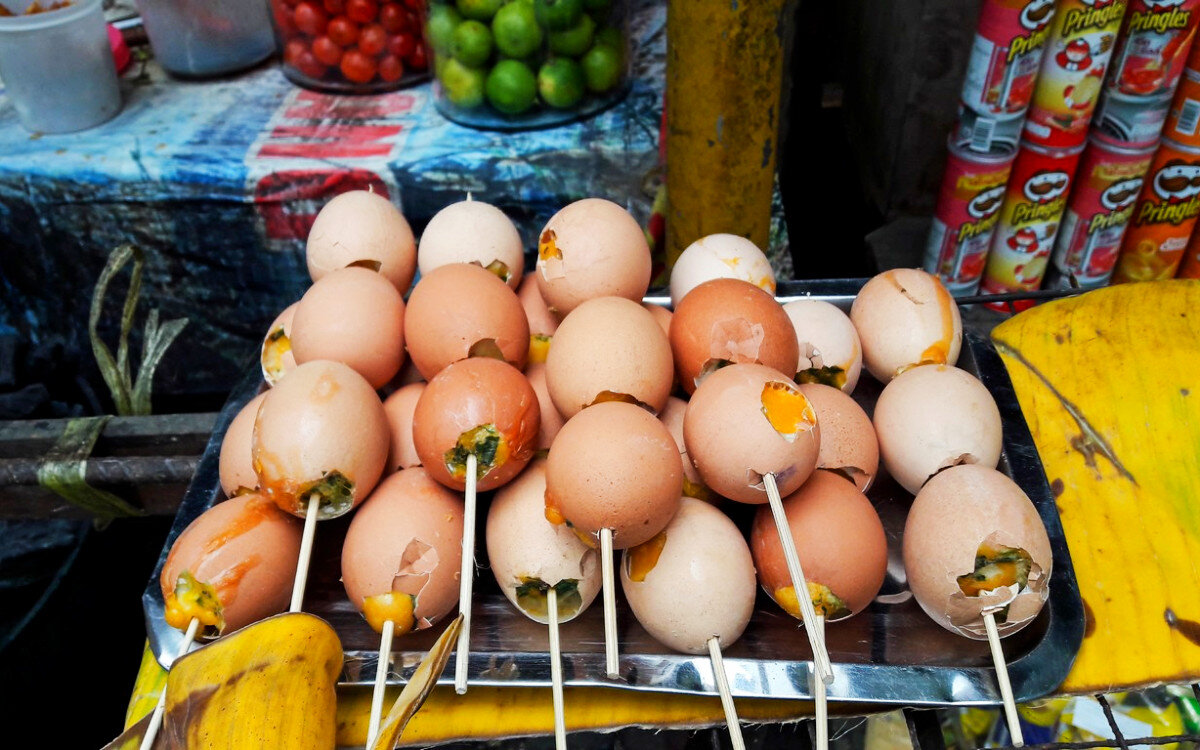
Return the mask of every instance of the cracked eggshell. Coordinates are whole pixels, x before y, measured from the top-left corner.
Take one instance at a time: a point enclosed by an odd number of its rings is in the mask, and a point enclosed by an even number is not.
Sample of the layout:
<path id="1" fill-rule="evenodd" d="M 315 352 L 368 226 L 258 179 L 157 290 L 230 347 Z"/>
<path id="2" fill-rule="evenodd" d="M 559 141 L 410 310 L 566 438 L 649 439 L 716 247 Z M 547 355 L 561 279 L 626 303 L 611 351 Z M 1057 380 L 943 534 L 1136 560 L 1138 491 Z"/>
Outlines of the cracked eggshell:
<path id="1" fill-rule="evenodd" d="M 850 317 L 860 337 L 865 367 L 884 385 L 906 369 L 923 364 L 955 364 L 961 349 L 962 325 L 958 306 L 946 288 L 937 277 L 918 269 L 893 269 L 875 276 L 864 285 L 853 302 Z"/>
<path id="2" fill-rule="evenodd" d="M 627 211 L 615 203 L 600 198 L 588 198 L 569 204 L 554 215 L 539 234 L 538 256 L 536 271 L 538 285 L 546 304 L 561 315 L 566 315 L 588 299 L 605 296 L 616 296 L 640 302 L 649 287 L 651 272 L 651 255 L 643 230 Z"/>
<path id="3" fill-rule="evenodd" d="M 774 369 L 762 365 L 740 364 L 726 366 L 709 375 L 693 395 L 686 410 L 683 428 L 685 448 L 706 485 L 718 494 L 739 502 L 755 504 L 768 502 L 762 475 L 773 473 L 781 495 L 787 495 L 800 487 L 815 469 L 822 435 L 815 414 L 807 399 L 790 379 Z M 790 407 L 794 409 L 794 431 L 786 435 L 777 430 L 767 416 L 763 396 L 768 389 L 788 395 Z"/>
<path id="4" fill-rule="evenodd" d="M 993 468 L 997 465 L 1001 451 L 1002 424 L 998 408 L 989 391 L 978 379 L 961 369 L 945 365 L 925 365 L 906 371 L 886 386 L 879 397 L 874 410 L 874 424 L 884 465 L 892 476 L 909 492 L 915 494 L 930 476 L 945 468 L 963 463 L 977 464 Z"/>
<path id="5" fill-rule="evenodd" d="M 377 483 L 385 466 L 390 442 L 387 418 L 377 393 L 363 377 L 345 364 L 329 361 L 315 361 L 300 365 L 265 396 L 255 421 L 252 443 L 253 462 L 262 492 L 287 512 L 303 517 L 307 509 L 309 491 L 332 472 L 339 472 L 350 484 L 349 498 L 320 505 L 319 517 L 323 520 L 349 512 L 367 496 Z"/>
<path id="6" fill-rule="evenodd" d="M 224 624 L 218 633 L 225 634 L 287 609 L 291 595 L 302 536 L 302 525 L 292 517 L 280 510 L 268 499 L 256 493 L 247 493 L 214 505 L 192 521 L 173 543 L 160 576 L 160 586 L 166 601 L 171 600 L 179 577 L 187 571 L 199 582 L 213 586 L 220 602 Z"/>
<path id="7" fill-rule="evenodd" d="M 694 654 L 707 654 L 709 638 L 716 636 L 722 649 L 730 647 L 743 633 L 753 613 L 756 581 L 754 564 L 749 548 L 735 524 L 719 510 L 699 500 L 684 496 L 678 512 L 663 532 L 665 541 L 655 563 L 639 582 L 633 580 L 632 560 L 638 558 L 637 550 L 625 550 L 620 568 L 622 589 L 636 618 L 654 638 L 673 650 Z"/>
<path id="8" fill-rule="evenodd" d="M 838 387 L 847 394 L 852 393 L 860 377 L 862 366 L 862 349 L 858 333 L 850 319 L 842 310 L 830 303 L 820 300 L 804 299 L 786 303 L 782 306 L 795 328 L 799 350 L 799 359 L 796 370 L 797 383 L 815 382 Z M 841 368 L 844 381 L 837 383 L 838 376 L 825 368 Z"/>
<path id="9" fill-rule="evenodd" d="M 514 290 L 518 288 L 524 272 L 524 247 L 516 227 L 503 211 L 493 205 L 469 199 L 448 205 L 433 216 L 422 233 L 417 253 L 419 271 L 423 277 L 436 268 L 451 263 L 475 263 L 486 269 L 494 262 L 504 264 L 494 272 Z"/>
<path id="10" fill-rule="evenodd" d="M 476 490 L 485 491 L 501 486 L 517 475 L 534 456 L 540 424 L 539 401 L 528 379 L 519 370 L 501 361 L 487 358 L 471 358 L 456 362 L 445 368 L 427 384 L 417 403 L 413 418 L 414 443 L 422 464 L 433 479 L 455 490 L 465 490 L 465 476 L 458 476 L 447 464 L 446 454 L 455 449 L 462 434 L 482 425 L 492 425 L 505 440 L 507 453 L 502 462 L 490 468 L 481 466 Z"/>
<path id="11" fill-rule="evenodd" d="M 404 385 L 387 397 L 382 404 L 388 421 L 391 437 L 387 465 L 387 472 L 392 473 L 399 470 L 420 465 L 421 461 L 416 451 L 413 436 L 413 415 L 418 401 L 425 388 L 425 382 Z"/>
<path id="12" fill-rule="evenodd" d="M 765 254 L 751 241 L 738 235 L 721 233 L 701 237 L 686 248 L 672 266 L 669 285 L 672 304 L 676 307 L 686 294 L 701 283 L 718 278 L 734 278 L 751 283 L 771 295 L 775 295 L 776 287 L 775 274 Z"/>
<path id="13" fill-rule="evenodd" d="M 950 468 L 930 479 L 917 495 L 909 511 L 903 537 L 903 559 L 909 585 L 919 604 L 932 619 L 948 630 L 979 641 L 987 638 L 982 613 L 985 608 L 1009 606 L 1006 622 L 996 622 L 1001 638 L 1020 630 L 1037 616 L 1049 594 L 1048 584 L 1052 570 L 1052 554 L 1047 532 L 1035 507 L 1019 486 L 1003 473 L 987 467 L 964 465 Z M 964 596 L 956 577 L 974 572 L 976 553 L 983 542 L 1027 551 L 1032 561 L 1027 588 L 1015 593 L 1011 587 L 999 589 L 992 595 Z"/>
<path id="14" fill-rule="evenodd" d="M 474 356 L 495 356 L 498 350 L 504 361 L 522 370 L 527 362 L 530 340 L 528 323 L 523 309 L 514 292 L 494 274 L 476 265 L 457 263 L 436 268 L 418 282 L 410 295 L 404 321 L 404 334 L 410 356 L 424 378 L 430 380 L 448 364 Z"/>
<path id="15" fill-rule="evenodd" d="M 676 397 L 670 397 L 659 415 L 659 419 L 669 430 L 679 449 L 683 474 L 683 493 L 685 497 L 691 497 L 715 504 L 720 499 L 705 484 L 687 452 L 683 426 L 688 403 Z"/>
<path id="16" fill-rule="evenodd" d="M 266 396 L 265 392 L 252 398 L 238 413 L 230 423 L 223 438 L 219 455 L 219 474 L 221 487 L 227 497 L 232 497 L 242 492 L 258 490 L 258 479 L 253 467 L 252 452 L 253 429 L 258 410 Z"/>
<path id="17" fill-rule="evenodd" d="M 539 429 L 536 450 L 541 451 L 548 451 L 559 431 L 565 422 L 563 417 L 556 408 L 550 396 L 546 376 L 546 365 L 541 363 L 531 363 L 526 367 L 525 374 L 538 398 L 540 417 Z"/>
<path id="18" fill-rule="evenodd" d="M 547 466 L 546 512 L 549 519 L 557 515 L 584 533 L 597 536 L 602 528 L 614 530 L 614 549 L 636 546 L 651 538 L 664 528 L 679 507 L 682 490 L 682 474 L 677 446 L 666 427 L 654 416 L 640 407 L 622 402 L 603 402 L 583 410 L 566 422 L 550 450 Z"/>
<path id="19" fill-rule="evenodd" d="M 313 284 L 297 305 L 291 328 L 291 345 L 297 364 L 317 360 L 331 360 L 345 363 L 361 374 L 376 390 L 388 383 L 398 372 L 405 359 L 404 340 L 405 305 L 399 292 L 380 273 L 360 267 L 350 267 L 332 271 Z"/>
<path id="20" fill-rule="evenodd" d="M 860 491 L 865 493 L 873 482 L 878 470 L 879 449 L 875 431 L 871 420 L 859 404 L 844 392 L 831 386 L 810 383 L 800 385 L 799 389 L 809 400 L 816 414 L 821 433 L 817 467 L 846 474 Z"/>
<path id="21" fill-rule="evenodd" d="M 271 324 L 260 348 L 260 363 L 264 379 L 269 385 L 273 386 L 297 365 L 290 338 L 291 328 L 298 302 L 284 309 Z"/>
<path id="22" fill-rule="evenodd" d="M 517 587 L 534 577 L 551 587 L 568 580 L 576 581 L 580 598 L 575 609 L 565 611 L 561 598 L 559 604 L 559 623 L 566 622 L 578 616 L 593 602 L 601 588 L 601 571 L 598 551 L 588 546 L 565 524 L 551 524 L 545 516 L 546 461 L 537 459 L 518 478 L 496 492 L 488 512 L 486 528 L 486 544 L 491 569 L 503 593 L 518 610 L 537 622 L 549 623 L 546 615 L 523 608 L 517 597 Z"/>
<path id="23" fill-rule="evenodd" d="M 350 602 L 362 613 L 365 598 L 395 591 L 416 596 L 415 629 L 428 628 L 453 610 L 459 600 L 464 507 L 461 496 L 432 480 L 422 466 L 403 470 L 386 478 L 360 508 L 349 525 L 343 545 L 341 563 L 342 580 Z"/>
<path id="24" fill-rule="evenodd" d="M 799 490 L 783 500 L 784 511 L 806 579 L 811 584 L 822 584 L 843 601 L 852 616 L 866 608 L 878 593 L 886 577 L 887 561 L 887 539 L 882 523 L 870 500 L 845 479 L 827 471 L 817 470 Z M 793 586 L 779 537 L 769 506 L 759 507 L 752 526 L 750 543 L 760 582 L 765 592 L 777 603 L 776 591 Z"/>
<path id="25" fill-rule="evenodd" d="M 673 375 L 672 353 L 668 339 L 652 315 L 639 304 L 620 297 L 602 297 L 586 301 L 566 316 L 556 333 L 546 361 L 546 378 L 551 398 L 560 413 L 568 419 L 607 393 L 631 397 L 656 413 L 662 409 L 670 393 Z"/>
<path id="26" fill-rule="evenodd" d="M 318 213 L 307 238 L 306 258 L 309 275 L 315 282 L 331 271 L 362 262 L 379 264 L 379 272 L 402 294 L 407 291 L 415 274 L 417 257 L 415 238 L 405 217 L 386 197 L 367 190 L 355 190 L 343 193 L 330 200 Z"/>
<path id="27" fill-rule="evenodd" d="M 790 320 L 773 296 L 747 282 L 734 279 L 716 279 L 698 285 L 677 305 L 671 322 L 669 339 L 680 384 L 688 394 L 692 393 L 715 361 L 762 364 L 791 376 L 799 355 L 796 336 Z"/>

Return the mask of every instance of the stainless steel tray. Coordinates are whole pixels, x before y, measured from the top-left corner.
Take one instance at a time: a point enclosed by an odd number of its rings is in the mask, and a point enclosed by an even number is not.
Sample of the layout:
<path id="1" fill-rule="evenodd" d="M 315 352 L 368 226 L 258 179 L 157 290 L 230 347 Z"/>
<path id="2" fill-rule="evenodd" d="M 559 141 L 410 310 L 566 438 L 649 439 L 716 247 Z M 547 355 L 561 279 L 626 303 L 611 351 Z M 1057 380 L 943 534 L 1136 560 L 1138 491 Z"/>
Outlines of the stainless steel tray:
<path id="1" fill-rule="evenodd" d="M 859 616 L 828 626 L 826 638 L 836 678 L 828 690 L 829 700 L 919 705 L 1000 703 L 1000 695 L 986 642 L 973 641 L 944 630 L 925 615 L 907 590 L 900 554 L 900 538 L 911 496 L 882 471 L 869 494 L 888 532 L 889 574 L 878 599 Z M 1084 628 L 1082 604 L 1055 503 L 1002 362 L 986 338 L 968 330 L 958 365 L 978 376 L 997 400 L 1004 424 L 1001 468 L 1027 492 L 1045 523 L 1054 553 L 1049 601 L 1034 622 L 1003 642 L 1016 700 L 1025 701 L 1050 693 L 1063 681 L 1081 644 Z M 651 691 L 717 694 L 709 659 L 671 652 L 656 642 L 639 625 L 618 592 L 618 623 L 621 636 L 621 680 L 606 679 L 601 602 L 561 629 L 565 684 Z M 545 686 L 550 684 L 547 630 L 517 612 L 500 592 L 487 567 L 486 548 L 478 544 L 469 680 L 478 685 Z M 811 651 L 796 621 L 783 613 L 760 591 L 753 619 L 741 639 L 725 651 L 727 676 L 736 697 L 810 698 Z M 304 609 L 327 619 L 340 635 L 346 655 L 341 681 L 346 684 L 371 684 L 376 670 L 378 638 L 346 599 L 340 580 L 340 545 L 350 519 L 346 517 L 319 524 Z M 231 395 L 179 510 L 143 599 L 147 633 L 160 663 L 168 664 L 182 636 L 164 623 L 158 577 L 172 542 L 190 521 L 222 498 L 218 475 L 219 446 L 229 422 L 261 386 L 256 368 Z M 847 309 L 864 280 L 783 283 L 777 293 L 782 302 L 801 297 L 821 298 Z M 390 681 L 404 683 L 442 628 L 438 627 L 396 639 Z M 864 371 L 854 397 L 870 412 L 882 386 Z M 726 509 L 740 526 L 747 529 L 754 509 L 729 502 Z M 477 540 L 482 540 L 489 494 L 481 494 Z M 647 301 L 666 302 L 666 297 L 649 296 Z M 440 680 L 452 683 L 451 669 Z"/>

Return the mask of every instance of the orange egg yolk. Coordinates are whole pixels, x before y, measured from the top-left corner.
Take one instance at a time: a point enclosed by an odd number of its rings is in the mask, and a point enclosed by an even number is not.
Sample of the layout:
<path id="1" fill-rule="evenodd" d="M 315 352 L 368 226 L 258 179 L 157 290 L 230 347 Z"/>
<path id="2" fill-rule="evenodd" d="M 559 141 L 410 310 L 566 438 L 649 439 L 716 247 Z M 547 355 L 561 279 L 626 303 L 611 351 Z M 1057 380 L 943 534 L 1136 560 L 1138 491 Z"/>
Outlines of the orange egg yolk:
<path id="1" fill-rule="evenodd" d="M 538 247 L 539 259 L 546 260 L 553 258 L 561 259 L 563 257 L 561 251 L 556 244 L 556 234 L 554 230 L 547 229 L 540 236 Z"/>
<path id="2" fill-rule="evenodd" d="M 444 454 L 444 461 L 447 470 L 455 480 L 465 481 L 467 456 L 473 454 L 476 458 L 476 479 L 481 478 L 494 468 L 503 465 L 509 457 L 509 443 L 493 424 L 489 423 L 461 433 L 455 446 Z"/>
<path id="3" fill-rule="evenodd" d="M 519 576 L 520 583 L 516 588 L 516 598 L 518 607 L 529 616 L 542 619 L 548 618 L 548 593 L 551 587 L 539 578 L 531 576 Z M 556 607 L 560 619 L 573 617 L 582 606 L 582 599 L 578 587 L 579 579 L 563 579 L 553 586 L 556 596 Z"/>
<path id="4" fill-rule="evenodd" d="M 920 364 L 948 364 L 950 349 L 955 337 L 953 314 L 953 306 L 956 304 L 945 287 L 939 284 L 937 288 L 938 305 L 941 312 L 942 338 L 932 344 L 922 352 Z"/>
<path id="5" fill-rule="evenodd" d="M 685 476 L 683 480 L 683 495 L 689 497 L 710 502 L 713 500 L 713 494 L 711 490 L 701 482 L 694 482 Z"/>
<path id="6" fill-rule="evenodd" d="M 836 596 L 828 586 L 808 580 L 807 585 L 815 613 L 822 616 L 827 620 L 835 620 L 849 616 L 851 612 L 842 599 Z M 798 619 L 803 619 L 799 603 L 793 586 L 785 586 L 775 590 L 773 599 L 787 612 Z"/>
<path id="7" fill-rule="evenodd" d="M 967 596 L 978 596 L 982 593 L 1017 584 L 1019 590 L 1027 585 L 1032 562 L 1030 555 L 1024 549 L 995 546 L 985 543 L 980 545 L 976 554 L 974 571 L 957 577 L 959 588 Z"/>
<path id="8" fill-rule="evenodd" d="M 530 337 L 527 360 L 531 364 L 545 363 L 551 343 L 551 337 L 541 334 L 532 334 Z"/>
<path id="9" fill-rule="evenodd" d="M 415 616 L 416 601 L 414 596 L 405 593 L 392 591 L 387 593 L 365 598 L 363 604 L 363 614 L 370 626 L 377 632 L 382 632 L 385 622 L 389 620 L 393 621 L 394 635 L 401 635 L 412 631 L 416 623 Z"/>
<path id="10" fill-rule="evenodd" d="M 647 576 L 657 564 L 666 543 L 667 537 L 664 530 L 649 540 L 630 549 L 626 560 L 627 568 L 626 572 L 630 580 L 636 582 L 643 582 Z"/>
<path id="11" fill-rule="evenodd" d="M 276 380 L 284 376 L 283 363 L 283 356 L 291 350 L 290 338 L 286 334 L 284 328 L 280 327 L 270 332 L 265 341 L 262 349 L 261 360 L 262 367 L 271 380 Z"/>
<path id="12" fill-rule="evenodd" d="M 790 443 L 801 433 L 811 431 L 818 420 L 807 398 L 799 391 L 785 383 L 777 381 L 765 383 L 761 395 L 762 412 L 773 428 Z"/>
<path id="13" fill-rule="evenodd" d="M 179 575 L 174 590 L 166 594 L 164 618 L 168 625 L 180 630 L 187 630 L 193 618 L 201 622 L 202 634 L 206 637 L 216 637 L 225 626 L 221 604 L 214 586 L 197 581 L 190 572 L 186 571 Z"/>

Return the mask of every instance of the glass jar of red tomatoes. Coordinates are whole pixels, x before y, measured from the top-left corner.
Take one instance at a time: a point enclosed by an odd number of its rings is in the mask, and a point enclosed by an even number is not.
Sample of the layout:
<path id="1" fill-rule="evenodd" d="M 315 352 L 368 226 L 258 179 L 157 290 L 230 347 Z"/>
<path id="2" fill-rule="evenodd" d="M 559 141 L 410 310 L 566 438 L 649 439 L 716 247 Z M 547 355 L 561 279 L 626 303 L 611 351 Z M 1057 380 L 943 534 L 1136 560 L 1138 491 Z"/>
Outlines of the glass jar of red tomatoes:
<path id="1" fill-rule="evenodd" d="M 303 87 L 338 93 L 376 93 L 395 89 L 428 78 L 428 58 L 422 35 L 423 0 L 270 0 L 275 31 L 282 54 L 283 71 L 288 79 Z"/>

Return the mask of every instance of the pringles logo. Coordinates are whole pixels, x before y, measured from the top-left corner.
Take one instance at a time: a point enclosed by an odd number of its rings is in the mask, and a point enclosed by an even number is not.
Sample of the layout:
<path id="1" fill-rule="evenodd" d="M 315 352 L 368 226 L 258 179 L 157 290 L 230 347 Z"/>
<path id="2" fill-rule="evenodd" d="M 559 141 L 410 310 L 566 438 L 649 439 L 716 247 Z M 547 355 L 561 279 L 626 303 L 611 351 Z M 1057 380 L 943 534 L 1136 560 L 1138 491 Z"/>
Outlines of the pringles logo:
<path id="1" fill-rule="evenodd" d="M 1138 206 L 1134 221 L 1135 225 L 1167 223 L 1177 225 L 1200 215 L 1200 165 L 1192 164 L 1176 159 L 1167 162 L 1155 175 L 1152 182 L 1153 194 L 1164 202 L 1144 201 Z"/>
<path id="2" fill-rule="evenodd" d="M 957 235 L 957 241 L 960 245 L 965 241 L 984 234 L 997 223 L 1005 189 L 1005 185 L 1001 184 L 981 190 L 967 205 L 968 214 L 978 221 L 966 222 L 960 226 Z"/>
<path id="3" fill-rule="evenodd" d="M 1046 203 L 1054 200 L 1062 195 L 1067 189 L 1070 177 L 1064 170 L 1041 170 L 1029 178 L 1023 187 L 1023 193 L 1031 201 L 1038 203 Z"/>
<path id="4" fill-rule="evenodd" d="M 1039 49 L 1045 44 L 1049 31 L 1049 23 L 1055 14 L 1055 0 L 1032 0 L 1025 5 L 1019 17 L 1019 21 L 1022 27 L 1032 32 L 1025 36 L 1020 36 L 1013 39 L 1008 50 L 1006 62 L 1011 63 L 1018 57 Z"/>
<path id="5" fill-rule="evenodd" d="M 1109 211 L 1118 210 L 1132 205 L 1139 193 L 1144 182 L 1141 177 L 1134 177 L 1116 182 L 1106 189 L 1100 196 L 1100 202 L 1103 208 Z"/>
<path id="6" fill-rule="evenodd" d="M 1179 7 L 1185 0 L 1144 0 L 1147 11 L 1133 11 L 1130 17 L 1128 27 L 1128 33 L 1143 31 L 1152 31 L 1160 34 L 1172 30 L 1183 30 L 1188 27 L 1191 17 L 1191 10 L 1181 10 Z"/>
<path id="7" fill-rule="evenodd" d="M 1082 0 L 1089 7 L 1071 9 L 1066 11 L 1063 22 L 1062 37 L 1068 37 L 1079 32 L 1095 29 L 1102 29 L 1119 23 L 1123 16 L 1126 8 L 1126 2 L 1108 0 Z"/>

